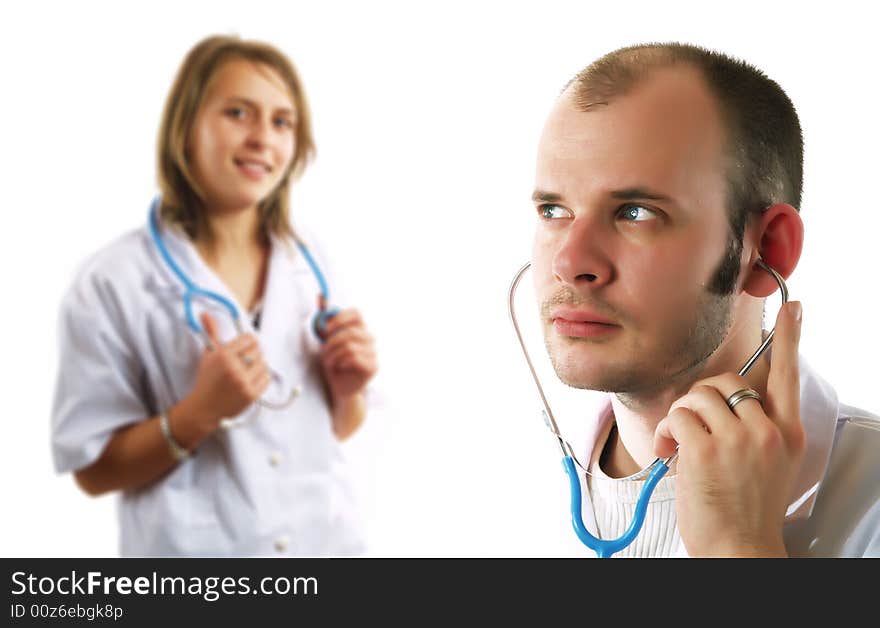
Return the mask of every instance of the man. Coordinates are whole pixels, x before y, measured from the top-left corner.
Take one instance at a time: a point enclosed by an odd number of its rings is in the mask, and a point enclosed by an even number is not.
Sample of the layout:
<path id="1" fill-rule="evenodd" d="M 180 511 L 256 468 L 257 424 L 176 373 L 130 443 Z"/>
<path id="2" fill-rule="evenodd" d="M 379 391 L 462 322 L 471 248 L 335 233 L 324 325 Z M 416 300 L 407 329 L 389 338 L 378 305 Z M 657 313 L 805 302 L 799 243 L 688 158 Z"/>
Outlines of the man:
<path id="1" fill-rule="evenodd" d="M 559 378 L 569 386 L 615 393 L 595 424 L 593 438 L 576 454 L 590 468 L 584 510 L 586 526 L 603 539 L 620 537 L 631 520 L 641 482 L 618 481 L 678 451 L 678 458 L 655 491 L 641 535 L 620 556 L 856 556 L 880 554 L 880 418 L 839 404 L 833 390 L 798 357 L 802 307 L 795 301 L 780 309 L 772 347 L 743 378 L 736 374 L 762 341 L 763 300 L 778 288 L 775 279 L 758 265 L 759 258 L 786 278 L 794 271 L 802 251 L 803 227 L 798 211 L 802 184 L 802 136 L 795 108 L 777 84 L 746 63 L 690 45 L 652 44 L 613 51 L 584 70 L 569 83 L 548 118 L 539 145 L 534 201 L 538 216 L 533 255 L 534 280 L 548 351 Z M 739 390 L 751 395 L 736 402 Z"/>

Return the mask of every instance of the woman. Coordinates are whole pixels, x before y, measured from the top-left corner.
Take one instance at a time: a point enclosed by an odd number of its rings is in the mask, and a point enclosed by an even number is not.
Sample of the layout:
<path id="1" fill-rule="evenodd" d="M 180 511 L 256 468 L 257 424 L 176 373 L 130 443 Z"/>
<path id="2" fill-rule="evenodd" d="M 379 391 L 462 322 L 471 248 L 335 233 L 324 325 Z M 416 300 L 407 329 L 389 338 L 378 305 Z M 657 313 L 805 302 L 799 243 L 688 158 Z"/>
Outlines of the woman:
<path id="1" fill-rule="evenodd" d="M 372 338 L 356 310 L 327 311 L 323 274 L 325 263 L 312 238 L 291 229 L 288 213 L 288 188 L 313 153 L 309 114 L 301 83 L 289 59 L 271 46 L 230 37 L 210 37 L 191 49 L 168 96 L 159 138 L 159 180 L 162 196 L 154 202 L 148 225 L 119 239 L 92 257 L 80 271 L 62 304 L 60 326 L 61 359 L 53 415 L 53 452 L 57 471 L 73 471 L 80 487 L 92 496 L 120 490 L 121 554 L 151 556 L 351 555 L 362 551 L 362 542 L 338 442 L 356 431 L 365 416 L 364 390 L 377 368 Z M 187 308 L 187 284 L 201 291 Z"/>

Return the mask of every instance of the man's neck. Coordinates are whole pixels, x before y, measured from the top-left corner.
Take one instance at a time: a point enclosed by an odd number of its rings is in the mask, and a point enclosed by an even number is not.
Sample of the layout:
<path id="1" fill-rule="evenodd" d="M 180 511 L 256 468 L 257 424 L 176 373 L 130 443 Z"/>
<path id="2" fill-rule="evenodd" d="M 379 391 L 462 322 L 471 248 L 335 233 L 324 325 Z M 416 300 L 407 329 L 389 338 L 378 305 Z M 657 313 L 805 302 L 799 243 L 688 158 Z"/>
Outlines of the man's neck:
<path id="1" fill-rule="evenodd" d="M 757 310 L 744 318 L 748 319 L 747 323 L 735 324 L 721 345 L 710 358 L 697 368 L 664 386 L 638 394 L 616 395 L 612 397 L 612 408 L 617 430 L 612 432 L 603 455 L 603 471 L 610 477 L 625 477 L 637 472 L 652 463 L 656 457 L 654 453 L 654 433 L 658 423 L 666 416 L 672 403 L 687 393 L 694 383 L 705 378 L 729 372 L 737 373 L 762 341 L 760 329 L 761 310 Z M 769 365 L 767 360 L 759 359 L 745 377 L 750 386 L 765 397 Z"/>

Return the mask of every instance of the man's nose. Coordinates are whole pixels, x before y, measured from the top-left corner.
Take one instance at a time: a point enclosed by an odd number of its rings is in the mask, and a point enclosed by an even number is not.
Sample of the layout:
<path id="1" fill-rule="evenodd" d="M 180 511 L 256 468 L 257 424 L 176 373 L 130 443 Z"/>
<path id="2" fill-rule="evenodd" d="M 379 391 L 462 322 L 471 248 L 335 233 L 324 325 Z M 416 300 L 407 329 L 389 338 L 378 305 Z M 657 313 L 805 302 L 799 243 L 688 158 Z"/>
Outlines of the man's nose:
<path id="1" fill-rule="evenodd" d="M 596 216 L 582 216 L 572 222 L 558 246 L 553 258 L 552 269 L 556 279 L 575 288 L 597 288 L 607 284 L 613 279 L 613 269 L 607 251 L 608 238 Z"/>

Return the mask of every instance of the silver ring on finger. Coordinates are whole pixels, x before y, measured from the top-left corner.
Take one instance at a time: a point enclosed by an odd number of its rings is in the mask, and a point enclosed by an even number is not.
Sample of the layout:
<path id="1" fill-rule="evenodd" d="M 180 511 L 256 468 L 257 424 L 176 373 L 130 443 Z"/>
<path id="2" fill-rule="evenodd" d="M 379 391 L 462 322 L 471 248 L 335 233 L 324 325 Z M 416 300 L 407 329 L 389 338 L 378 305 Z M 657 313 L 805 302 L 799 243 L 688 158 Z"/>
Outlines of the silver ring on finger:
<path id="1" fill-rule="evenodd" d="M 740 402 L 746 399 L 755 399 L 760 403 L 762 399 L 758 392 L 750 388 L 742 389 L 735 392 L 726 399 L 727 406 L 732 410 Z"/>

